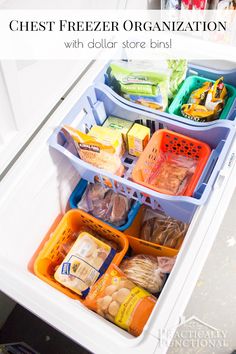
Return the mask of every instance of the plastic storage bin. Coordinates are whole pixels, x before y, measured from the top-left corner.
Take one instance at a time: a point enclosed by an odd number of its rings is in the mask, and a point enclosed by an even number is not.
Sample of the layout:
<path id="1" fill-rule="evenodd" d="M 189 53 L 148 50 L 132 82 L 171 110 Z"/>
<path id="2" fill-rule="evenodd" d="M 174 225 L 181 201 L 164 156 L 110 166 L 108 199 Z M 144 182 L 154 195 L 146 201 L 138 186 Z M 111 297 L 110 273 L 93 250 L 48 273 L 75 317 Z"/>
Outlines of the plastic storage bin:
<path id="1" fill-rule="evenodd" d="M 50 238 L 45 244 L 43 248 L 39 253 L 34 264 L 34 273 L 41 279 L 58 290 L 72 298 L 83 301 L 79 295 L 57 282 L 54 278 L 55 269 L 64 259 L 58 250 L 61 243 L 64 243 L 71 238 L 71 235 L 76 232 L 84 231 L 85 228 L 105 238 L 114 241 L 119 245 L 119 252 L 117 252 L 112 262 L 119 265 L 127 251 L 129 243 L 127 238 L 124 234 L 86 213 L 80 210 L 73 209 L 67 212 L 61 220 L 56 229 Z"/>
<path id="2" fill-rule="evenodd" d="M 168 257 L 172 257 L 177 255 L 181 246 L 181 243 L 178 248 L 179 249 L 176 249 L 168 247 L 154 243 L 138 238 L 142 224 L 142 220 L 144 209 L 144 207 L 141 207 L 138 213 L 131 226 L 124 232 L 127 236 L 129 241 L 129 243 L 132 249 L 135 254 L 150 254 L 160 257 L 164 256 Z M 190 224 L 191 220 L 189 220 Z"/>
<path id="3" fill-rule="evenodd" d="M 87 180 L 81 179 L 75 188 L 70 197 L 69 200 L 70 207 L 73 209 L 78 209 L 77 205 L 80 201 L 85 191 L 88 184 Z M 120 231 L 123 231 L 130 227 L 139 210 L 141 205 L 138 201 L 134 201 L 132 205 L 128 214 L 127 221 L 126 223 L 120 226 L 117 226 L 107 222 L 106 223 L 112 227 Z"/>
<path id="4" fill-rule="evenodd" d="M 129 101 L 119 95 L 109 87 L 108 78 L 106 72 L 109 66 L 110 62 L 108 62 L 103 68 L 98 75 L 95 80 L 95 85 L 106 91 L 111 94 L 117 99 L 129 106 L 143 110 L 147 112 L 160 115 L 177 121 L 181 121 L 187 124 L 197 126 L 205 126 L 215 124 L 216 121 L 210 122 L 196 122 L 176 114 L 172 115 L 168 112 L 161 112 Z M 188 76 L 194 75 L 195 76 L 207 78 L 207 80 L 215 80 L 222 76 L 224 77 L 224 82 L 229 85 L 234 89 L 234 93 L 236 88 L 231 85 L 235 85 L 236 79 L 236 70 L 225 70 L 221 71 L 209 69 L 209 68 L 196 65 L 189 64 L 188 68 L 187 75 Z M 231 99 L 228 104 L 227 111 L 225 110 L 225 119 L 232 121 L 236 121 L 236 99 Z"/>
<path id="5" fill-rule="evenodd" d="M 180 116 L 184 118 L 182 115 L 181 110 L 182 105 L 188 102 L 191 93 L 195 90 L 199 88 L 203 85 L 203 83 L 207 81 L 214 82 L 214 81 L 206 78 L 195 76 L 189 76 L 184 82 L 178 92 L 168 109 L 169 114 L 174 114 Z M 236 98 L 236 88 L 230 85 L 226 84 L 227 92 L 227 97 L 225 105 L 219 117 L 219 119 L 227 119 L 228 115 L 233 104 Z"/>
<path id="6" fill-rule="evenodd" d="M 101 125 L 109 115 L 125 118 L 134 122 L 138 121 L 147 126 L 152 127 L 152 130 L 167 129 L 190 137 L 204 142 L 209 145 L 212 150 L 211 154 L 195 189 L 193 197 L 183 196 L 168 196 L 149 189 L 130 180 L 131 173 L 137 159 L 129 155 L 123 157 L 123 163 L 126 169 L 125 177 L 118 177 L 104 170 L 99 169 L 83 161 L 71 153 L 67 148 L 67 142 L 59 132 L 60 126 L 55 130 L 49 139 L 49 145 L 67 157 L 83 179 L 93 183 L 95 178 L 104 184 L 104 178 L 110 181 L 112 188 L 115 192 L 121 193 L 140 202 L 149 205 L 153 208 L 160 206 L 166 214 L 187 223 L 190 217 L 192 217 L 197 207 L 205 203 L 210 194 L 219 171 L 221 168 L 233 139 L 235 133 L 233 125 L 229 122 L 225 121 L 223 122 L 219 121 L 212 126 L 198 127 L 188 125 L 168 119 L 160 115 L 148 113 L 124 104 L 118 100 L 112 95 L 97 87 L 90 87 L 62 120 L 61 125 L 67 124 L 86 132 L 95 124 Z M 53 149 L 50 154 L 56 154 Z M 52 156 L 55 162 L 55 157 Z"/>
<path id="7" fill-rule="evenodd" d="M 150 176 L 159 154 L 169 152 L 176 155 L 187 157 L 194 160 L 197 163 L 195 171 L 188 183 L 188 186 L 184 193 L 187 197 L 192 195 L 206 163 L 210 155 L 211 151 L 208 145 L 198 140 L 164 129 L 162 129 L 154 133 L 151 139 L 143 152 L 139 158 L 132 172 L 132 177 L 134 181 L 158 192 L 158 188 L 144 181 L 143 176 L 147 178 Z"/>

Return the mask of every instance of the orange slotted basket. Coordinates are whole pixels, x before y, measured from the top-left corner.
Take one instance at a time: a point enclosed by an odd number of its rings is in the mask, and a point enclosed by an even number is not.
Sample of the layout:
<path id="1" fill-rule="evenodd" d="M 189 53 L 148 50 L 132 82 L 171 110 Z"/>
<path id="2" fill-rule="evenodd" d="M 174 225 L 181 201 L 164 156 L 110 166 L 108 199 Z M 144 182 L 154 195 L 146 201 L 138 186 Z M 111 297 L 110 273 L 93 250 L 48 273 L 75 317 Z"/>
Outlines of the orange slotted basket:
<path id="1" fill-rule="evenodd" d="M 111 227 L 107 224 L 80 210 L 76 209 L 72 209 L 65 214 L 48 241 L 44 245 L 37 257 L 34 264 L 34 273 L 41 279 L 58 290 L 72 298 L 82 301 L 84 300 L 80 296 L 56 281 L 54 275 L 56 269 L 62 262 L 64 258 L 59 251 L 60 245 L 70 239 L 74 233 L 81 232 L 85 230 L 90 231 L 94 236 L 98 235 L 106 239 L 116 242 L 119 249 L 111 262 L 119 265 L 128 249 L 129 243 L 126 235 Z"/>
<path id="2" fill-rule="evenodd" d="M 204 168 L 211 153 L 211 148 L 206 143 L 166 129 L 162 129 L 155 132 L 137 162 L 132 172 L 132 178 L 135 182 L 158 192 L 161 191 L 153 185 L 146 182 L 151 174 L 159 157 L 160 153 L 171 153 L 189 158 L 195 160 L 197 165 L 195 171 L 190 179 L 187 187 L 183 194 L 183 195 L 190 196 L 192 195 Z"/>

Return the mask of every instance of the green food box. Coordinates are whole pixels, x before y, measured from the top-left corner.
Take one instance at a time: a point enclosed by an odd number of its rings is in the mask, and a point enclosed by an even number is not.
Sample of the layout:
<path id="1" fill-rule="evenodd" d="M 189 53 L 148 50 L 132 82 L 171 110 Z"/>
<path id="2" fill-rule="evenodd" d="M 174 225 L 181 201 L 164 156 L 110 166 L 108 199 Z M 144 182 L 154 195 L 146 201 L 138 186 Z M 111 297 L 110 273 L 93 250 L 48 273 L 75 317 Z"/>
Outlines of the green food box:
<path id="1" fill-rule="evenodd" d="M 133 122 L 126 120 L 125 119 L 113 116 L 109 116 L 104 123 L 103 126 L 111 129 L 118 130 L 122 133 L 123 139 L 127 147 L 127 135 L 129 131 L 133 125 Z"/>

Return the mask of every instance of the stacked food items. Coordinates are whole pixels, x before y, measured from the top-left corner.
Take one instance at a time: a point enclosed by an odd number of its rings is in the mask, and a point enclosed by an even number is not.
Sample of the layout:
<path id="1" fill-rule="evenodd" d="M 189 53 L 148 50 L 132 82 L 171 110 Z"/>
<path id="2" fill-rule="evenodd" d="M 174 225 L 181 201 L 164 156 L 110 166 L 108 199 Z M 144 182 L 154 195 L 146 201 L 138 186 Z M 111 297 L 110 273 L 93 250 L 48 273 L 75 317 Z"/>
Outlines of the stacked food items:
<path id="1" fill-rule="evenodd" d="M 175 263 L 176 257 L 157 256 L 150 248 L 150 254 L 133 254 L 132 246 L 126 255 L 128 245 L 126 236 L 96 221 L 85 213 L 76 210 L 66 213 L 48 242 L 44 246 L 35 263 L 36 274 L 64 293 L 67 288 L 78 297 L 85 306 L 135 336 L 140 335 L 154 307 L 166 281 Z M 83 220 L 82 225 L 78 220 Z"/>
<path id="2" fill-rule="evenodd" d="M 178 90 L 179 87 L 186 75 L 187 68 L 187 64 L 186 60 L 170 60 L 162 61 L 160 60 L 155 62 L 137 61 L 119 61 L 111 63 L 107 70 L 108 85 L 117 93 L 121 96 L 130 101 L 156 110 L 165 111 L 169 103 L 173 98 Z"/>
<path id="3" fill-rule="evenodd" d="M 201 122 L 207 122 L 212 121 L 218 119 L 224 107 L 227 96 L 227 90 L 223 82 L 223 76 L 213 83 L 208 81 L 204 82 L 201 87 L 193 91 L 190 95 L 189 99 L 187 103 L 182 105 L 181 110 L 183 116 L 190 119 Z"/>
<path id="4" fill-rule="evenodd" d="M 126 151 L 131 155 L 139 157 L 144 150 L 150 138 L 150 128 L 118 117 L 109 116 L 104 122 L 103 126 L 94 125 L 87 134 L 73 128 L 69 126 L 65 126 L 62 128 L 60 133 L 64 135 L 66 140 L 70 140 L 70 144 L 74 143 L 74 147 L 70 147 L 70 150 L 78 155 L 82 160 L 91 164 L 94 166 L 120 176 L 124 175 L 124 167 L 121 160 Z"/>

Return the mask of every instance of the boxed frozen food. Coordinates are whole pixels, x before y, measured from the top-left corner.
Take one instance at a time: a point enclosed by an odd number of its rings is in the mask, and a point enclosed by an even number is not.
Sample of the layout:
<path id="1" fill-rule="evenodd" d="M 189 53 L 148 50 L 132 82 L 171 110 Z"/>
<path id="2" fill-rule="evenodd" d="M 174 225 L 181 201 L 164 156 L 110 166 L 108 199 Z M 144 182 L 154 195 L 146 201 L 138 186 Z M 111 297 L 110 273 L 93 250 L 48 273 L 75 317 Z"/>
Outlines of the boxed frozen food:
<path id="1" fill-rule="evenodd" d="M 109 128 L 103 128 L 103 130 L 96 128 L 93 129 L 90 135 L 80 132 L 80 131 L 68 126 L 63 127 L 69 132 L 75 142 L 76 147 L 79 157 L 83 160 L 97 167 L 118 175 L 122 175 L 124 171 L 124 168 L 121 162 L 121 157 L 124 150 L 123 141 L 122 137 L 120 133 L 114 134 L 114 132 L 110 130 L 110 132 L 107 137 L 104 130 Z M 96 137 L 91 135 L 91 134 L 97 135 Z"/>
<path id="2" fill-rule="evenodd" d="M 96 312 L 103 317 L 114 323 L 118 326 L 126 330 L 133 335 L 136 336 L 140 335 L 156 303 L 156 298 L 147 291 L 133 283 L 132 281 L 128 280 L 124 273 L 115 265 L 111 264 L 107 271 L 101 278 L 101 279 L 94 284 L 85 300 L 85 305 L 92 310 Z"/>
<path id="3" fill-rule="evenodd" d="M 126 146 L 128 145 L 127 135 L 129 131 L 133 124 L 133 122 L 120 118 L 113 116 L 109 116 L 105 121 L 103 125 L 105 127 L 112 129 L 117 130 L 121 132 Z"/>
<path id="4" fill-rule="evenodd" d="M 128 133 L 128 150 L 130 155 L 136 156 L 140 156 L 143 151 L 145 148 L 150 138 L 150 128 L 144 126 L 140 124 L 135 123 Z"/>
<path id="5" fill-rule="evenodd" d="M 116 252 L 107 244 L 96 238 L 87 232 L 83 232 L 78 235 L 77 239 L 61 264 L 57 269 L 54 275 L 56 281 L 80 295 L 85 297 L 88 293 L 90 288 L 106 270 L 114 257 Z"/>

